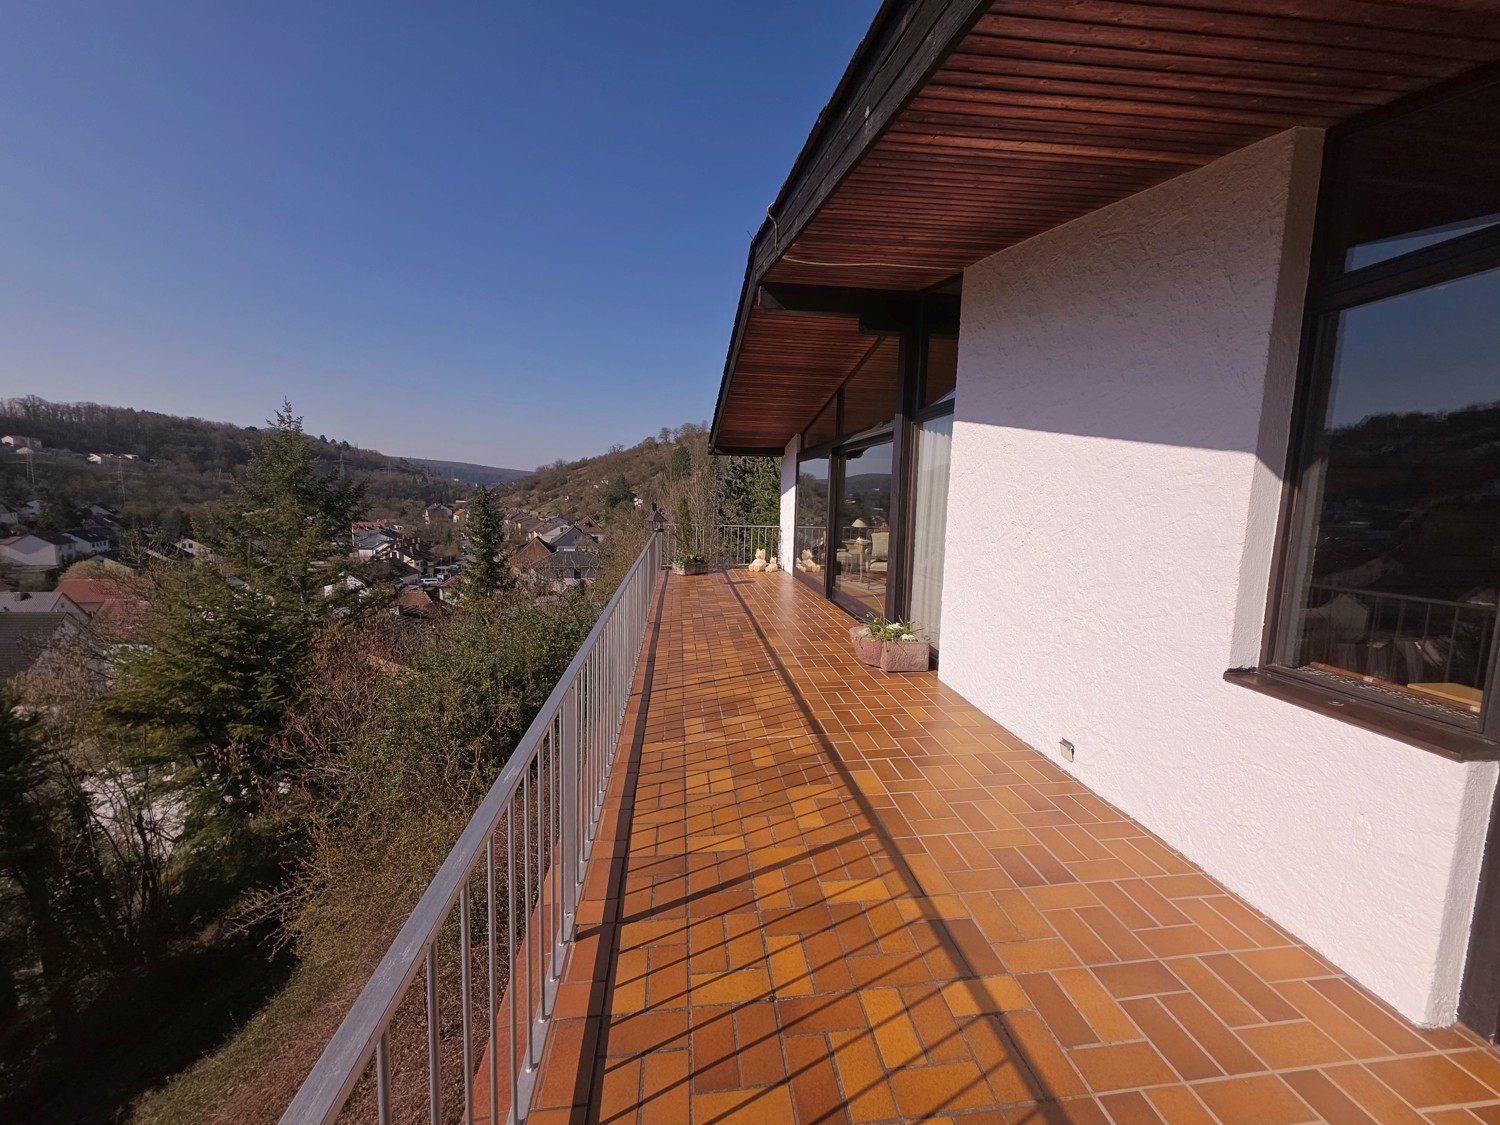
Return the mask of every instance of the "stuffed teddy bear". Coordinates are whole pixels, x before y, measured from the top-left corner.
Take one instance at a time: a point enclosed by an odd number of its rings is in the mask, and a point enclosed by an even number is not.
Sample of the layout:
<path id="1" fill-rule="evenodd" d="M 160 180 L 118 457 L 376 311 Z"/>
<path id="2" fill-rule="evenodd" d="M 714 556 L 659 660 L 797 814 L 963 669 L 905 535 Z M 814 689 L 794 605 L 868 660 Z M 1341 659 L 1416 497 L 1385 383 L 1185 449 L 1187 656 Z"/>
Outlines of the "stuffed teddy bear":
<path id="1" fill-rule="evenodd" d="M 760 572 L 767 569 L 766 554 L 765 549 L 756 549 L 754 559 L 748 566 L 748 570 L 752 572 Z"/>

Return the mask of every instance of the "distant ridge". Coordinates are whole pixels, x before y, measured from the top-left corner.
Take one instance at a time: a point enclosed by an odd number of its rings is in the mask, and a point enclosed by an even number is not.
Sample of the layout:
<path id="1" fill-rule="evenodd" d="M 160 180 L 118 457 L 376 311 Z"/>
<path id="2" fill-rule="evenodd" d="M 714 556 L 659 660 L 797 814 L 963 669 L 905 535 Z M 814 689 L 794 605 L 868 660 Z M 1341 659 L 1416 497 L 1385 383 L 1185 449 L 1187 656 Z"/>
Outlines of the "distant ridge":
<path id="1" fill-rule="evenodd" d="M 487 485 L 509 483 L 532 475 L 532 471 L 459 462 L 413 457 L 406 457 L 406 461 L 427 467 L 436 473 L 458 479 L 470 485 Z"/>

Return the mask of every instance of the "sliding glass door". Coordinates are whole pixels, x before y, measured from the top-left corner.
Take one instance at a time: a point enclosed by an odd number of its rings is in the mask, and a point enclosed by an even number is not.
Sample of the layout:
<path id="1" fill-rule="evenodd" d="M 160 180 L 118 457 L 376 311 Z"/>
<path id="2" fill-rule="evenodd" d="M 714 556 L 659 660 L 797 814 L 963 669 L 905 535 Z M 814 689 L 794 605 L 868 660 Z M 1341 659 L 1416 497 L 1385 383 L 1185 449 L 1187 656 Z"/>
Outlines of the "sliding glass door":
<path id="1" fill-rule="evenodd" d="M 884 615 L 887 609 L 887 586 L 891 570 L 892 527 L 891 523 L 893 443 L 888 440 L 838 455 L 838 502 L 835 508 L 835 534 L 832 577 L 834 597 L 847 608 L 862 616 L 873 613 Z"/>

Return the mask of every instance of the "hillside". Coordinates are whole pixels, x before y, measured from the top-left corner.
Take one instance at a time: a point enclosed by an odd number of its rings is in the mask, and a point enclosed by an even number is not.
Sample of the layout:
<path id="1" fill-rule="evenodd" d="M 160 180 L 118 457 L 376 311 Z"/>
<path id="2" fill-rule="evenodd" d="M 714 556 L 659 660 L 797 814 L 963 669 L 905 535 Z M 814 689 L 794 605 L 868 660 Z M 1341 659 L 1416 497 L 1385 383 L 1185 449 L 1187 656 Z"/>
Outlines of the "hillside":
<path id="1" fill-rule="evenodd" d="M 176 509 L 190 516 L 226 494 L 260 444 L 260 428 L 92 403 L 53 403 L 34 396 L 0 400 L 0 434 L 19 434 L 41 443 L 41 448 L 26 457 L 0 446 L 0 502 L 14 506 L 34 497 L 63 507 L 103 502 L 120 510 L 127 525 L 161 526 Z M 426 465 L 364 449 L 338 439 L 317 434 L 318 460 L 328 473 L 349 475 L 365 484 L 372 516 L 414 519 L 426 504 L 454 498 L 468 490 Z M 89 454 L 109 455 L 99 464 L 89 462 Z"/>
<path id="2" fill-rule="evenodd" d="M 439 475 L 454 479 L 470 486 L 508 484 L 531 474 L 531 470 L 527 470 L 490 466 L 471 463 L 424 458 L 408 457 L 410 463 L 426 467 Z"/>
<path id="3" fill-rule="evenodd" d="M 647 507 L 653 502 L 665 508 L 674 483 L 687 478 L 709 464 L 706 427 L 689 422 L 675 429 L 667 428 L 629 448 L 617 445 L 600 455 L 571 461 L 559 461 L 539 467 L 533 474 L 501 490 L 503 503 L 541 514 L 577 519 L 587 516 L 606 522 L 610 512 L 639 495 Z"/>
<path id="4" fill-rule="evenodd" d="M 609 526 L 624 513 L 637 511 L 633 501 L 639 497 L 641 515 L 657 506 L 673 520 L 685 501 L 692 519 L 701 527 L 717 523 L 768 524 L 779 522 L 780 460 L 772 457 L 709 456 L 707 428 L 690 422 L 674 429 L 666 428 L 631 447 L 616 446 L 599 456 L 544 465 L 530 476 L 501 491 L 501 504 L 576 520 L 588 515 Z"/>

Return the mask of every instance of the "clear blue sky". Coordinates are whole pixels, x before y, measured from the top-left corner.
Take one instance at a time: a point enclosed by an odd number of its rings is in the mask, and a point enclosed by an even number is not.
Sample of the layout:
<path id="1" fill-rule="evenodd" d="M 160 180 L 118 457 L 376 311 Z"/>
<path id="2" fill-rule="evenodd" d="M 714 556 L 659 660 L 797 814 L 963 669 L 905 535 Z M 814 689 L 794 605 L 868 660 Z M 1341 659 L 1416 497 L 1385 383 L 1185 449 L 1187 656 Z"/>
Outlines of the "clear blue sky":
<path id="1" fill-rule="evenodd" d="M 711 413 L 749 240 L 876 8 L 876 0 L 634 3 L 221 3 L 21 0 L 6 4 L 0 68 L 0 394 L 100 401 L 257 425 L 288 395 L 313 431 L 394 453 L 520 466 L 593 453 Z"/>

